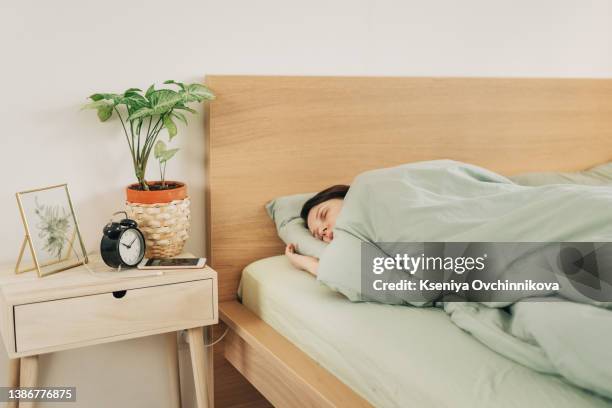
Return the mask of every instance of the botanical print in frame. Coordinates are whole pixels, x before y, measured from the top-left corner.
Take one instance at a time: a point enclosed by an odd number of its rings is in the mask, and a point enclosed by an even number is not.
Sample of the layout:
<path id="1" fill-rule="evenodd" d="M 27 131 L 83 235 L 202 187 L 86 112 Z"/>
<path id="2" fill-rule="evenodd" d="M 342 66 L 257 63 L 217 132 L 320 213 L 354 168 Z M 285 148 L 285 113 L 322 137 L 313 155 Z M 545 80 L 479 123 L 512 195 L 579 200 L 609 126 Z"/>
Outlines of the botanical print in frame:
<path id="1" fill-rule="evenodd" d="M 86 251 L 80 233 L 76 217 L 68 189 L 67 184 L 53 186 L 20 192 L 16 194 L 17 199 L 26 234 L 14 272 L 19 273 L 35 269 L 41 277 L 73 267 L 87 263 Z M 26 247 L 29 246 L 33 264 L 30 268 L 20 269 Z"/>

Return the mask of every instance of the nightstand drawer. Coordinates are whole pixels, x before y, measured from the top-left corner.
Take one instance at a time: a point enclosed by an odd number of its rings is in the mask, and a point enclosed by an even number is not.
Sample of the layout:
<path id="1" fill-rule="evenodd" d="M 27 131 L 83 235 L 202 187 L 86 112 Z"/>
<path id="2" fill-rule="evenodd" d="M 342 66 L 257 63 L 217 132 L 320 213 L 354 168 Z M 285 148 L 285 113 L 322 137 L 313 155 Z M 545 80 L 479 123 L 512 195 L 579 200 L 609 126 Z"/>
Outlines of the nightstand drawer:
<path id="1" fill-rule="evenodd" d="M 151 333 L 176 330 L 177 328 L 194 327 L 212 323 L 214 316 L 213 279 L 205 279 L 186 282 L 133 289 L 19 305 L 14 305 L 14 323 L 16 352 L 24 352 L 80 343 L 84 345 L 104 342 L 118 336 L 129 338 Z"/>

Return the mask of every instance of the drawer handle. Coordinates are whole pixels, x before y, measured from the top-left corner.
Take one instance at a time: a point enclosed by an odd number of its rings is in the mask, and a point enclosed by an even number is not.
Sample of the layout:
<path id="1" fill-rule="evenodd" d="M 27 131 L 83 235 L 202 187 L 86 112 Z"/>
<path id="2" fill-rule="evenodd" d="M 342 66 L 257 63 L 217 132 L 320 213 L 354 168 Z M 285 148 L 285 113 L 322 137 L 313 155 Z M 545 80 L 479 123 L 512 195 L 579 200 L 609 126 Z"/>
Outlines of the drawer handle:
<path id="1" fill-rule="evenodd" d="M 118 299 L 122 298 L 126 295 L 127 291 L 125 290 L 121 290 L 119 291 L 114 291 L 113 293 L 113 297 Z"/>

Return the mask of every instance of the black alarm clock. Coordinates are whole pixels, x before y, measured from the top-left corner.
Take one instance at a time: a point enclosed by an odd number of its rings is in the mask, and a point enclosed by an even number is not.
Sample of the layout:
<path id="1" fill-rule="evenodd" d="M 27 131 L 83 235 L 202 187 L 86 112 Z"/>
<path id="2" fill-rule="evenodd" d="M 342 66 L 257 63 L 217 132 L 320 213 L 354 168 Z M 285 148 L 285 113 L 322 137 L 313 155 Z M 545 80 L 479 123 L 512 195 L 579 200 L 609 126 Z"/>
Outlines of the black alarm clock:
<path id="1" fill-rule="evenodd" d="M 103 227 L 103 235 L 100 246 L 101 257 L 108 266 L 115 268 L 122 266 L 133 267 L 138 265 L 142 260 L 145 254 L 146 245 L 144 237 L 142 233 L 138 228 L 138 224 L 133 220 L 128 218 L 126 212 L 122 211 L 113 214 L 113 216 L 124 213 L 126 217 L 118 222 L 111 221 Z"/>

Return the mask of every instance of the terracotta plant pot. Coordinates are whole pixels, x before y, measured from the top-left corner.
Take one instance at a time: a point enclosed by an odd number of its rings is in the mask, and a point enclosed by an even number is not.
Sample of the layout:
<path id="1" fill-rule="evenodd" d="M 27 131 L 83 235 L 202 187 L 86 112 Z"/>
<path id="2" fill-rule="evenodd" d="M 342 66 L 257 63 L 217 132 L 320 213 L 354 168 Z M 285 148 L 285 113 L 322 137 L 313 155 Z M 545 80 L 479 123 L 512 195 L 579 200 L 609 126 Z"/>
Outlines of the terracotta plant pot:
<path id="1" fill-rule="evenodd" d="M 184 183 L 173 181 L 166 181 L 166 184 L 178 186 L 176 188 L 160 190 L 156 190 L 152 189 L 148 191 L 144 190 L 136 189 L 139 185 L 137 182 L 126 187 L 126 197 L 128 202 L 144 204 L 153 204 L 168 203 L 177 200 L 184 200 L 187 196 L 187 189 Z M 147 184 L 152 187 L 161 185 L 161 181 L 156 181 L 152 182 L 148 182 Z"/>
<path id="2" fill-rule="evenodd" d="M 128 217 L 136 221 L 146 240 L 146 258 L 167 258 L 180 254 L 188 237 L 190 228 L 190 201 L 187 195 L 185 183 L 166 181 L 167 184 L 176 185 L 176 188 L 161 190 L 152 189 L 148 191 L 134 189 L 139 184 L 133 184 L 127 187 L 126 192 L 127 199 L 126 206 Z M 149 186 L 158 186 L 162 182 L 148 182 Z"/>

